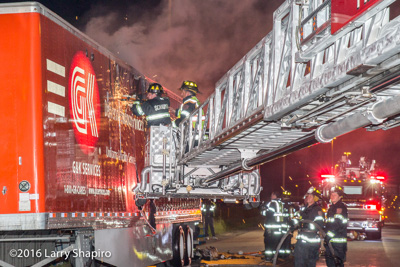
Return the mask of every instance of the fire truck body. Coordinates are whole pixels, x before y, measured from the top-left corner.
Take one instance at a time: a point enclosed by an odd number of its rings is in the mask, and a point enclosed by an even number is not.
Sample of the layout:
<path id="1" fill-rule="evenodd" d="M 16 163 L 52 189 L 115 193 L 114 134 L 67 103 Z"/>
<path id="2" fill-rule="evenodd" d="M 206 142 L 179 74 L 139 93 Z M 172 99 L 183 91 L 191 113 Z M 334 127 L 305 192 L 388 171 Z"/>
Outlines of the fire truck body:
<path id="1" fill-rule="evenodd" d="M 359 167 L 351 167 L 351 162 L 344 155 L 342 159 L 339 163 L 339 171 L 334 175 L 324 175 L 322 182 L 322 191 L 325 197 L 329 198 L 330 190 L 335 185 L 340 186 L 344 192 L 343 202 L 347 204 L 349 221 L 348 222 L 348 235 L 350 238 L 362 240 L 366 237 L 373 239 L 380 239 L 383 225 L 384 198 L 382 189 L 385 177 L 377 174 L 374 159 L 370 164 L 366 162 L 364 157 L 360 158 Z"/>
<path id="2" fill-rule="evenodd" d="M 195 223 L 201 219 L 199 199 L 171 199 L 161 198 L 155 200 L 155 211 L 146 203 L 141 211 L 135 204 L 134 190 L 145 164 L 146 150 L 145 142 L 148 132 L 143 119 L 132 115 L 126 101 L 121 101 L 124 95 L 139 95 L 145 92 L 148 82 L 144 76 L 38 3 L 1 4 L 0 29 L 5 37 L 0 41 L 1 75 L 0 83 L 2 90 L 0 113 L 3 129 L 0 134 L 2 145 L 0 155 L 1 161 L 0 230 L 3 237 L 0 241 L 0 265 L 11 264 L 21 266 L 50 262 L 51 257 L 44 254 L 55 250 L 67 252 L 78 249 L 85 253 L 98 252 L 90 257 L 81 257 L 76 264 L 85 265 L 89 260 L 98 259 L 117 266 L 142 266 L 171 259 L 175 252 L 172 247 L 173 243 L 183 241 L 181 232 L 190 237 Z M 40 251 L 40 255 L 25 257 L 14 257 L 8 253 L 12 248 L 21 250 L 29 248 Z M 157 233 L 152 233 L 145 219 L 150 215 L 155 217 Z M 168 91 L 171 96 L 171 106 L 177 108 L 179 98 Z M 186 238 L 190 248 L 194 241 Z M 177 232 L 177 241 L 172 237 Z"/>

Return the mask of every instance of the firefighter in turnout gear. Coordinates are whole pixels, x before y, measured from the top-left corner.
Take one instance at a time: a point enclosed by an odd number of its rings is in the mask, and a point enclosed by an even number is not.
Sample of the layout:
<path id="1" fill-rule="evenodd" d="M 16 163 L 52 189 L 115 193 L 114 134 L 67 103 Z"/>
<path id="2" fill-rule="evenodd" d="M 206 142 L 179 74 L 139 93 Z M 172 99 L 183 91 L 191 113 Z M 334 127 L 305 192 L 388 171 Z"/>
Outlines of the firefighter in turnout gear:
<path id="1" fill-rule="evenodd" d="M 273 259 L 277 247 L 282 237 L 287 233 L 288 229 L 288 221 L 287 223 L 288 216 L 285 216 L 284 206 L 283 203 L 279 197 L 279 192 L 272 192 L 271 197 L 271 201 L 261 207 L 262 211 L 261 212 L 264 217 L 265 215 L 264 226 L 264 230 L 265 260 L 270 261 Z M 288 249 L 280 249 L 279 256 L 283 257 L 289 255 L 291 251 Z"/>
<path id="2" fill-rule="evenodd" d="M 341 187 L 335 185 L 330 191 L 330 198 L 331 204 L 327 212 L 326 224 L 325 227 L 326 235 L 325 239 L 326 243 L 325 245 L 326 249 L 326 262 L 328 267 L 343 266 L 346 259 L 347 245 L 347 228 L 348 214 L 346 205 L 342 202 L 342 198 L 344 193 Z M 335 258 L 332 254 L 328 247 L 328 242 L 331 243 L 334 250 Z"/>
<path id="3" fill-rule="evenodd" d="M 295 207 L 292 202 L 291 199 L 291 192 L 286 190 L 283 190 L 282 195 L 283 208 L 284 212 L 283 215 L 284 217 L 284 221 L 287 225 L 287 229 L 288 231 L 290 227 L 292 223 L 293 216 L 295 211 Z M 291 249 L 291 242 L 292 234 L 288 235 L 281 245 L 280 251 L 285 252 L 284 255 L 285 255 L 283 258 L 290 255 Z M 287 233 L 286 229 L 284 232 Z"/>
<path id="4" fill-rule="evenodd" d="M 183 102 L 180 107 L 180 108 L 176 110 L 176 119 L 173 123 L 173 126 L 177 126 L 195 110 L 200 106 L 200 102 L 197 98 L 196 96 L 199 92 L 198 87 L 196 83 L 192 81 L 184 81 L 179 89 L 183 98 Z M 194 128 L 198 119 L 197 116 L 193 116 L 192 120 L 193 128 Z M 202 123 L 202 127 L 204 124 L 204 115 L 202 110 L 202 117 L 201 119 Z"/>
<path id="5" fill-rule="evenodd" d="M 147 124 L 148 126 L 169 125 L 171 122 L 169 111 L 170 101 L 168 97 L 161 97 L 164 92 L 163 88 L 160 84 L 156 83 L 151 83 L 148 88 L 147 93 L 147 101 L 142 102 L 138 101 L 133 102 L 131 109 L 134 115 L 139 116 L 146 115 Z"/>
<path id="6" fill-rule="evenodd" d="M 204 201 L 201 208 L 202 214 L 204 218 L 204 234 L 206 239 L 209 240 L 208 229 L 209 228 L 210 228 L 213 240 L 218 238 L 215 236 L 214 223 L 213 221 L 214 217 L 214 213 L 216 205 L 215 203 L 210 200 L 204 200 Z"/>
<path id="7" fill-rule="evenodd" d="M 306 222 L 305 220 L 313 222 L 317 224 L 323 229 L 324 219 L 322 209 L 317 202 L 320 200 L 321 196 L 320 192 L 313 187 L 312 187 L 306 192 L 305 199 L 306 205 L 304 209 L 300 211 L 299 218 L 293 220 L 294 226 L 298 227 L 297 240 L 294 252 L 295 262 L 294 266 L 299 267 L 305 266 L 309 267 L 316 266 L 316 263 L 319 257 L 319 250 L 321 242 L 320 237 L 318 233 L 318 228 L 314 224 Z"/>

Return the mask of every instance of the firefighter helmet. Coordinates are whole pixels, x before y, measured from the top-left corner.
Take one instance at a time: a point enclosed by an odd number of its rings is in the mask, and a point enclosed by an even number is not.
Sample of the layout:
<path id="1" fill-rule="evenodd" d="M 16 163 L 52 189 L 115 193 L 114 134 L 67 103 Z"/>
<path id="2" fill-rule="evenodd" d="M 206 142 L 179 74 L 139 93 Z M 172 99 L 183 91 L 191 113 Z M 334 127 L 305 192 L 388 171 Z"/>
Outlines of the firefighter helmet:
<path id="1" fill-rule="evenodd" d="M 320 199 L 322 199 L 322 195 L 320 191 L 314 187 L 312 185 L 307 191 L 305 195 L 305 197 L 308 195 L 313 195 L 314 197 L 314 201 L 316 202 Z"/>
<path id="2" fill-rule="evenodd" d="M 290 191 L 286 190 L 285 189 L 282 193 L 282 199 L 286 200 L 290 200 L 292 193 Z"/>
<path id="3" fill-rule="evenodd" d="M 164 90 L 162 86 L 158 83 L 151 83 L 148 88 L 147 91 L 149 93 L 154 93 L 158 95 L 162 94 L 163 92 L 164 94 Z"/>
<path id="4" fill-rule="evenodd" d="M 332 193 L 334 192 L 338 194 L 339 196 L 343 196 L 344 194 L 343 188 L 337 185 L 335 186 L 333 186 L 330 191 Z"/>
<path id="5" fill-rule="evenodd" d="M 198 87 L 196 83 L 196 82 L 186 80 L 185 82 L 184 80 L 180 88 L 178 89 L 183 90 L 185 90 L 190 92 L 196 95 L 198 93 L 199 93 Z"/>

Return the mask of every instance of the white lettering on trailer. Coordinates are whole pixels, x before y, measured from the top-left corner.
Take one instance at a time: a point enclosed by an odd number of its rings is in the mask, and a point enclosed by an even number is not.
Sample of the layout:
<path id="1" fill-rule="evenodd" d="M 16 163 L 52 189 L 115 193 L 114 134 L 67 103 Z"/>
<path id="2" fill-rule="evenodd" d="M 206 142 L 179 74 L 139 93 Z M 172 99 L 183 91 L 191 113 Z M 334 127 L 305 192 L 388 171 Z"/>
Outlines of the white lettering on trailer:
<path id="1" fill-rule="evenodd" d="M 92 136 L 97 137 L 98 137 L 97 125 L 96 120 L 95 112 L 93 103 L 94 85 L 95 81 L 95 77 L 93 74 L 89 73 L 88 74 L 88 78 L 87 97 L 88 114 L 89 118 L 91 127 Z"/>
<path id="2" fill-rule="evenodd" d="M 85 70 L 77 66 L 73 69 L 72 76 L 71 96 L 73 119 L 74 117 L 74 123 L 78 132 L 87 135 L 87 123 L 89 119 L 91 129 L 91 133 L 93 137 L 98 137 L 97 125 L 96 120 L 96 116 L 93 102 L 95 81 L 95 77 L 92 73 L 88 73 L 87 80 L 87 84 L 85 78 Z"/>
<path id="3" fill-rule="evenodd" d="M 88 188 L 84 186 L 70 185 L 64 185 L 64 193 L 69 194 L 88 195 L 86 194 L 94 195 L 98 195 L 109 196 L 111 193 L 111 189 L 99 188 Z"/>
<path id="4" fill-rule="evenodd" d="M 54 82 L 48 80 L 47 83 L 47 88 L 48 92 L 50 92 L 56 94 L 60 96 L 65 97 L 65 87 Z"/>
<path id="5" fill-rule="evenodd" d="M 73 161 L 72 165 L 72 169 L 74 174 L 80 174 L 85 175 L 101 177 L 101 170 L 100 165 L 81 162 Z"/>
<path id="6" fill-rule="evenodd" d="M 106 147 L 106 153 L 107 157 L 114 159 L 119 160 L 123 162 L 134 163 L 136 162 L 135 157 L 129 155 L 129 153 L 124 152 L 120 150 L 121 151 L 114 151 L 110 148 Z"/>
<path id="7" fill-rule="evenodd" d="M 59 75 L 63 77 L 65 77 L 65 67 L 59 64 L 55 63 L 55 62 L 48 59 L 46 60 L 47 64 L 47 70 L 48 70 Z"/>
<path id="8" fill-rule="evenodd" d="M 62 117 L 65 117 L 65 107 L 48 101 L 48 112 Z"/>
<path id="9" fill-rule="evenodd" d="M 110 189 L 94 188 L 88 188 L 88 193 L 94 195 L 102 195 L 109 196 L 111 194 L 111 190 Z"/>
<path id="10" fill-rule="evenodd" d="M 134 129 L 135 130 L 144 131 L 144 122 L 141 120 L 137 119 L 132 116 L 128 114 L 127 114 L 121 110 L 112 107 L 106 100 L 105 103 L 105 116 L 112 120 L 119 121 L 121 124 L 126 125 Z"/>
<path id="11" fill-rule="evenodd" d="M 84 69 L 79 67 L 75 67 L 73 71 L 72 78 L 72 89 L 71 87 L 72 95 L 72 111 L 75 125 L 77 130 L 81 133 L 87 135 L 87 127 L 86 120 L 87 122 L 86 96 L 86 88 L 81 85 L 85 85 L 85 81 L 84 77 L 85 73 Z"/>
<path id="12" fill-rule="evenodd" d="M 64 193 L 68 194 L 72 194 L 85 195 L 87 194 L 87 188 L 85 186 L 69 185 L 64 185 Z"/>
<path id="13" fill-rule="evenodd" d="M 100 177 L 101 173 L 100 170 L 100 166 L 98 165 L 91 164 L 87 163 L 83 163 L 83 174 L 86 175 L 95 176 Z"/>
<path id="14" fill-rule="evenodd" d="M 81 164 L 82 164 L 81 162 L 77 162 L 73 161 L 72 167 L 74 175 L 75 174 L 81 174 Z"/>

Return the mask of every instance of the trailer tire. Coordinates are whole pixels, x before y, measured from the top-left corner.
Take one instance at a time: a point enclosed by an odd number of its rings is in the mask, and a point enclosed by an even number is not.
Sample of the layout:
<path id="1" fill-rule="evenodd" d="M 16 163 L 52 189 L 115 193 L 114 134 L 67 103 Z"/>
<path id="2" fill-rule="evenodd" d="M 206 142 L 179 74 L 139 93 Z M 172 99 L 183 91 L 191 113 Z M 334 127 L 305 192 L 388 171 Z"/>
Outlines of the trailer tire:
<path id="1" fill-rule="evenodd" d="M 173 261 L 173 266 L 179 267 L 183 267 L 184 266 L 184 262 L 186 250 L 185 234 L 182 226 L 180 224 L 180 226 L 176 228 L 174 233 L 172 242 L 173 242 L 172 246 L 173 252 L 173 256 L 172 263 Z"/>
<path id="2" fill-rule="evenodd" d="M 194 257 L 193 244 L 193 231 L 189 226 L 185 226 L 184 228 L 185 238 L 186 242 L 185 243 L 186 247 L 184 255 L 184 265 L 190 265 L 193 257 Z"/>
<path id="3" fill-rule="evenodd" d="M 378 232 L 368 232 L 367 235 L 367 239 L 372 240 L 381 240 L 382 234 L 382 229 L 380 228 Z"/>

